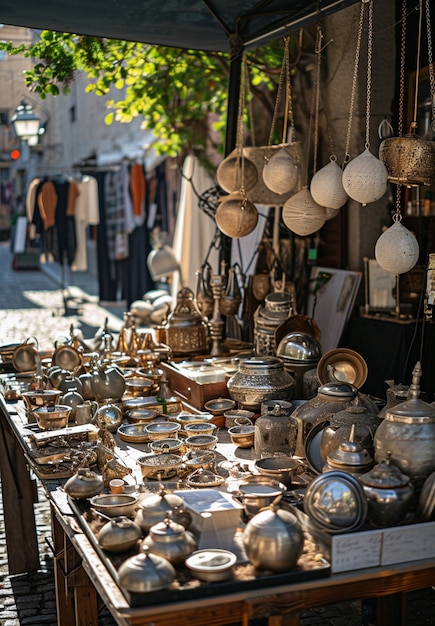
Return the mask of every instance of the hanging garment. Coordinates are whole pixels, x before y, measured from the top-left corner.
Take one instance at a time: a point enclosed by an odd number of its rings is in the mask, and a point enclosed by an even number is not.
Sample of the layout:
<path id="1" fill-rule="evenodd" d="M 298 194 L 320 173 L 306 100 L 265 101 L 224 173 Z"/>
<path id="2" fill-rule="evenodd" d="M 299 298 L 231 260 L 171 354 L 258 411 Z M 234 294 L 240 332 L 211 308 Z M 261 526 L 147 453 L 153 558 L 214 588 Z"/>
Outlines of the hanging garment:
<path id="1" fill-rule="evenodd" d="M 100 220 L 99 217 L 98 194 L 98 184 L 96 178 L 89 176 L 85 176 L 81 181 L 77 182 L 78 195 L 75 204 L 75 220 L 77 243 L 76 253 L 71 268 L 74 271 L 86 271 L 88 268 L 87 251 L 87 237 L 89 225 L 98 225 Z"/>
<path id="2" fill-rule="evenodd" d="M 54 226 L 56 217 L 56 211 L 58 202 L 58 198 L 55 186 L 52 181 L 48 180 L 43 183 L 43 184 L 37 197 L 38 206 L 43 222 L 45 230 Z"/>
<path id="3" fill-rule="evenodd" d="M 48 212 L 45 217 L 42 215 L 44 222 L 44 243 L 46 252 L 52 256 L 54 261 L 62 265 L 66 263 L 70 266 L 72 265 L 76 251 L 76 241 L 75 218 L 67 215 L 69 186 L 70 184 L 68 180 L 62 177 L 58 177 L 51 181 L 44 182 L 38 196 L 38 205 L 42 206 L 43 210 Z M 53 189 L 57 197 L 56 204 L 53 211 L 54 201 L 54 196 Z M 52 223 L 52 215 L 54 215 L 54 222 Z"/>
<path id="4" fill-rule="evenodd" d="M 130 192 L 132 200 L 133 212 L 133 218 L 136 225 L 140 226 L 144 223 L 145 217 L 146 184 L 145 172 L 142 164 L 136 163 L 132 163 L 130 170 Z"/>
<path id="5" fill-rule="evenodd" d="M 107 247 L 108 257 L 110 261 L 115 261 L 124 259 L 128 257 L 128 234 L 126 220 L 126 213 L 124 189 L 124 173 L 121 169 L 116 171 L 107 171 L 104 182 L 105 208 L 105 223 L 107 242 Z"/>

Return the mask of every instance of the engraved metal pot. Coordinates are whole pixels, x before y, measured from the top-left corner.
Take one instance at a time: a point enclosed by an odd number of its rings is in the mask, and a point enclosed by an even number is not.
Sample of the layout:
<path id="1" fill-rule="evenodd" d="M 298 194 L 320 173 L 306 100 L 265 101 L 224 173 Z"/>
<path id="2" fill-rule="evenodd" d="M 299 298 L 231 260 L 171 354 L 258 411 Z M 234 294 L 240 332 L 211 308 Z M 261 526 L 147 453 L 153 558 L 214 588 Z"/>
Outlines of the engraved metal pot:
<path id="1" fill-rule="evenodd" d="M 289 373 L 285 371 L 283 363 L 279 359 L 272 357 L 253 357 L 240 363 L 239 369 L 229 380 L 227 384 L 228 390 L 232 399 L 237 401 L 240 407 L 246 409 L 255 411 L 259 410 L 262 402 L 267 399 L 278 399 L 286 400 L 290 398 L 293 392 L 295 384 L 295 380 Z"/>
<path id="2" fill-rule="evenodd" d="M 435 469 L 435 407 L 419 399 L 420 388 L 419 383 L 421 375 L 421 366 L 418 362 L 413 371 L 412 383 L 409 388 L 408 399 L 389 410 L 376 432 L 374 440 L 375 450 L 375 460 L 379 462 L 391 453 L 391 462 L 398 466 L 402 472 L 409 476 L 418 494 L 425 480 Z"/>
<path id="3" fill-rule="evenodd" d="M 177 302 L 174 310 L 168 317 L 162 328 L 164 335 L 164 343 L 170 346 L 174 356 L 182 356 L 205 353 L 207 351 L 208 339 L 208 333 L 207 326 L 194 301 L 194 293 L 188 288 L 182 288 L 177 295 Z"/>
<path id="4" fill-rule="evenodd" d="M 401 137 L 394 137 L 383 140 L 379 149 L 379 158 L 385 165 L 387 169 L 389 181 L 398 184 L 402 184 L 408 186 L 417 186 L 421 185 L 430 186 L 435 182 L 435 142 L 424 140 L 414 133 L 410 133 Z"/>

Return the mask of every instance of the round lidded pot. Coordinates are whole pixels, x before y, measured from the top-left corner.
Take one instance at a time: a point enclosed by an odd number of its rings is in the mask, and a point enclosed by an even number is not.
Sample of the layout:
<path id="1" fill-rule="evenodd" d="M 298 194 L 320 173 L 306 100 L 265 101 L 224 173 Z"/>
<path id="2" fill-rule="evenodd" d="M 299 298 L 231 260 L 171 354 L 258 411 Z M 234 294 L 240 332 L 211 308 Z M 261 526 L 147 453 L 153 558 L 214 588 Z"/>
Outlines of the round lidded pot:
<path id="1" fill-rule="evenodd" d="M 297 421 L 277 403 L 273 410 L 267 412 L 260 416 L 255 422 L 254 447 L 256 457 L 259 458 L 281 455 L 292 456 L 296 450 L 297 427 Z"/>
<path id="2" fill-rule="evenodd" d="M 382 527 L 393 526 L 400 523 L 405 517 L 410 507 L 414 491 L 413 485 L 410 481 L 409 477 L 402 473 L 398 467 L 391 463 L 388 457 L 376 465 L 370 471 L 359 476 L 360 483 L 362 484 L 368 503 L 368 518 L 372 525 L 378 527 Z"/>
<path id="3" fill-rule="evenodd" d="M 282 572 L 290 570 L 295 566 L 302 552 L 304 543 L 304 537 L 301 525 L 294 514 L 281 508 L 275 504 L 262 510 L 249 520 L 243 532 L 242 539 L 246 554 L 250 562 L 257 568 L 274 572 Z"/>
<path id="4" fill-rule="evenodd" d="M 64 486 L 64 490 L 72 499 L 86 499 L 97 495 L 103 491 L 104 487 L 104 482 L 102 477 L 88 468 L 79 468 L 76 473 L 68 479 Z"/>
<path id="5" fill-rule="evenodd" d="M 407 400 L 395 406 L 387 412 L 384 419 L 376 431 L 374 439 L 375 453 L 375 460 L 379 462 L 390 454 L 391 461 L 404 473 L 409 476 L 417 494 L 419 493 L 425 480 L 435 469 L 435 407 L 419 399 L 420 388 L 419 384 L 422 371 L 419 361 L 414 368 L 412 382 L 410 386 Z"/>
<path id="6" fill-rule="evenodd" d="M 171 563 L 166 559 L 154 554 L 149 553 L 149 550 L 145 545 L 139 554 L 132 556 L 122 563 L 118 570 L 118 578 L 120 586 L 134 593 L 141 593 L 161 590 L 167 588 L 173 581 L 176 575 L 175 570 Z"/>
<path id="7" fill-rule="evenodd" d="M 197 549 L 197 542 L 194 536 L 190 531 L 186 531 L 182 525 L 171 520 L 169 515 L 161 522 L 159 522 L 151 527 L 148 536 L 143 540 L 143 544 L 148 546 L 150 552 L 165 558 L 174 565 L 181 563 Z"/>
<path id="8" fill-rule="evenodd" d="M 283 363 L 278 359 L 274 357 L 252 357 L 239 363 L 239 369 L 228 381 L 227 385 L 229 393 L 232 399 L 237 401 L 240 408 L 256 411 L 260 410 L 261 402 L 267 399 L 280 399 L 285 400 L 289 399 L 294 390 L 295 382 L 294 378 L 285 371 Z"/>
<path id="9" fill-rule="evenodd" d="M 191 522 L 191 514 L 186 510 L 184 501 L 182 497 L 175 494 L 167 492 L 163 485 L 157 493 L 150 493 L 141 498 L 139 507 L 135 516 L 135 521 L 140 527 L 144 533 L 148 533 L 152 526 L 165 519 L 170 511 L 172 512 L 172 519 L 180 523 L 188 530 Z"/>
<path id="10" fill-rule="evenodd" d="M 336 413 L 331 415 L 327 418 L 329 422 L 322 431 L 321 444 L 321 455 L 325 459 L 335 450 L 339 448 L 340 444 L 351 440 L 359 444 L 363 448 L 367 450 L 370 456 L 374 457 L 374 435 L 381 422 L 375 414 L 369 412 L 367 408 L 359 404 L 359 399 L 355 399 L 358 404 L 352 405 Z M 349 436 L 353 428 L 353 439 Z"/>
<path id="11" fill-rule="evenodd" d="M 352 384 L 345 382 L 330 382 L 323 385 L 319 388 L 315 397 L 308 400 L 303 404 L 295 409 L 292 415 L 298 422 L 298 432 L 296 450 L 295 455 L 305 457 L 304 445 L 306 437 L 311 428 L 328 417 L 351 406 L 356 404 L 357 397 L 358 404 L 366 407 L 371 414 L 378 415 L 378 410 L 374 402 L 367 397 L 358 393 L 358 389 Z"/>
<path id="12" fill-rule="evenodd" d="M 133 548 L 142 536 L 142 532 L 140 528 L 136 523 L 125 516 L 120 516 L 114 518 L 106 523 L 100 530 L 97 537 L 99 545 L 106 551 L 116 553 L 126 551 Z"/>
<path id="13" fill-rule="evenodd" d="M 353 424 L 352 426 L 348 441 L 344 441 L 340 443 L 338 449 L 333 450 L 328 454 L 325 465 L 322 471 L 339 470 L 358 476 L 366 472 L 373 467 L 374 462 L 372 457 L 366 449 L 358 442 L 354 440 L 355 434 L 355 428 Z"/>

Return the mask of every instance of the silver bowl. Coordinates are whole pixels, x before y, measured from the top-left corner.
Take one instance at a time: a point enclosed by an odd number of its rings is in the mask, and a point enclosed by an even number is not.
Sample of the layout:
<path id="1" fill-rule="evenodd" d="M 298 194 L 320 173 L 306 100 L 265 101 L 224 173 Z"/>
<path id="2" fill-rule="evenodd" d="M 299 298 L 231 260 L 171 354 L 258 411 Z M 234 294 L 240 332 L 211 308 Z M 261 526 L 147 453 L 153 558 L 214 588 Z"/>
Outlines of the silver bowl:
<path id="1" fill-rule="evenodd" d="M 268 476 L 284 484 L 288 488 L 290 487 L 296 476 L 297 472 L 300 467 L 300 463 L 294 458 L 283 456 L 278 456 L 274 457 L 265 457 L 256 461 L 254 465 L 256 469 L 261 475 Z"/>
<path id="2" fill-rule="evenodd" d="M 129 517 L 133 516 L 138 505 L 139 497 L 131 494 L 100 494 L 91 498 L 90 501 L 91 506 L 97 511 L 109 517 L 115 517 L 124 516 Z"/>
<path id="3" fill-rule="evenodd" d="M 186 559 L 185 564 L 195 578 L 205 582 L 218 582 L 228 580 L 233 575 L 233 569 L 237 559 L 236 555 L 232 552 L 227 550 L 214 549 L 208 549 L 198 550 L 194 552 Z"/>

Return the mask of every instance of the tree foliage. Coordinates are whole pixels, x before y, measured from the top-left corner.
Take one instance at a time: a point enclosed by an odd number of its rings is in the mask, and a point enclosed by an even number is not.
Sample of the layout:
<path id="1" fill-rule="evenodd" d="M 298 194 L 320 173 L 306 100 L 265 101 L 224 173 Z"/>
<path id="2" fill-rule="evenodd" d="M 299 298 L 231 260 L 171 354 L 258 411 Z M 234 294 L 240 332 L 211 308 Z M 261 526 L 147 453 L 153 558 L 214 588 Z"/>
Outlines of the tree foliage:
<path id="1" fill-rule="evenodd" d="M 105 121 L 109 124 L 115 120 L 128 123 L 137 116 L 142 117 L 144 127 L 151 128 L 158 139 L 158 151 L 172 156 L 198 146 L 204 146 L 209 138 L 209 120 L 211 115 L 219 121 L 214 127 L 224 130 L 227 101 L 230 58 L 228 54 L 186 50 L 117 40 L 55 32 L 43 30 L 37 43 L 27 46 L 2 43 L 0 47 L 12 55 L 21 54 L 35 61 L 33 67 L 25 73 L 26 86 L 42 99 L 68 92 L 77 72 L 84 72 L 89 80 L 86 90 L 100 96 L 111 96 L 107 103 L 108 111 Z M 283 44 L 281 40 L 247 54 L 250 95 L 272 114 L 283 55 Z M 112 96 L 119 89 L 119 99 Z"/>

